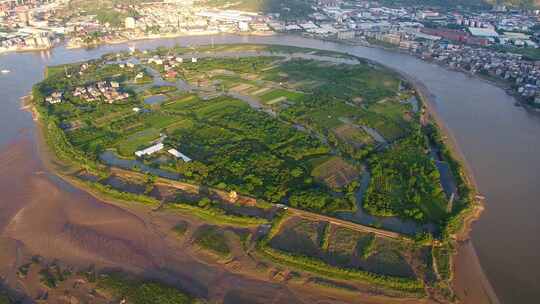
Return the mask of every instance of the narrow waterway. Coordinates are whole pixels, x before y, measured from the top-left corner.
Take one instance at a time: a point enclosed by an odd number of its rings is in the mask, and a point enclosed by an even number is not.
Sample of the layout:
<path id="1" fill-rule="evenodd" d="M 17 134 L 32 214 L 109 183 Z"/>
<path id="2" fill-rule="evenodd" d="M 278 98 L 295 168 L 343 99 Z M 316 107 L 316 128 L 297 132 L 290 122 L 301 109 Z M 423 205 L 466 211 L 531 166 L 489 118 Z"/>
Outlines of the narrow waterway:
<path id="1" fill-rule="evenodd" d="M 538 185 L 540 176 L 540 115 L 528 113 L 525 109 L 514 106 L 514 100 L 501 89 L 484 81 L 419 60 L 408 55 L 381 50 L 356 46 L 350 46 L 293 36 L 250 37 L 246 36 L 213 36 L 214 43 L 257 43 L 280 44 L 346 52 L 373 60 L 417 78 L 434 96 L 434 107 L 455 138 L 472 169 L 481 193 L 487 196 L 487 209 L 480 220 L 473 227 L 472 239 L 483 267 L 503 303 L 536 303 L 540 296 L 540 192 Z M 60 47 L 48 52 L 24 53 L 11 53 L 0 56 L 0 68 L 12 70 L 10 74 L 0 75 L 0 86 L 2 93 L 0 100 L 0 150 L 15 139 L 25 129 L 32 129 L 33 123 L 30 114 L 20 110 L 20 97 L 30 92 L 32 85 L 42 79 L 44 66 L 92 59 L 112 51 L 127 50 L 128 46 L 148 49 L 162 46 L 211 44 L 211 37 L 185 37 L 185 38 L 153 40 L 106 46 L 88 50 L 81 49 L 70 50 Z"/>

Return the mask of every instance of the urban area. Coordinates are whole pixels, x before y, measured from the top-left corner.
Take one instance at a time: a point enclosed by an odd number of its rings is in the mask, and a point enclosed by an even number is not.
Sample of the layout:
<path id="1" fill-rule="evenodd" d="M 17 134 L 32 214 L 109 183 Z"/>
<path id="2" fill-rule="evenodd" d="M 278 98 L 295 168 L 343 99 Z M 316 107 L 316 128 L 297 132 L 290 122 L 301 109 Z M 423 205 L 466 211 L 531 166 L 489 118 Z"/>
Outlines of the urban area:
<path id="1" fill-rule="evenodd" d="M 68 47 L 81 47 L 149 38 L 230 33 L 269 35 L 277 33 L 292 33 L 357 44 L 379 46 L 397 49 L 414 54 L 420 58 L 436 62 L 458 70 L 481 76 L 500 83 L 527 105 L 540 108 L 540 51 L 538 47 L 540 28 L 538 21 L 539 11 L 532 9 L 518 9 L 501 5 L 485 7 L 473 7 L 453 8 L 418 6 L 399 6 L 401 1 L 365 1 L 317 0 L 275 1 L 277 5 L 262 9 L 252 4 L 260 1 L 208 1 L 174 0 L 152 1 L 115 1 L 110 8 L 85 7 L 83 0 L 8 0 L 0 2 L 0 51 L 48 49 L 67 40 Z"/>

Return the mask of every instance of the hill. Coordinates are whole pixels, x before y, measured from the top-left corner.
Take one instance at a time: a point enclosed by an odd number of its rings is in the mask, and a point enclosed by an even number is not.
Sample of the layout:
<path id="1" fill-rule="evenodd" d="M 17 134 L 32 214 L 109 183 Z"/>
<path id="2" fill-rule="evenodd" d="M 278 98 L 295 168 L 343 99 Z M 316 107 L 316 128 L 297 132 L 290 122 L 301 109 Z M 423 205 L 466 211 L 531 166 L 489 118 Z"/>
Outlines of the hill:
<path id="1" fill-rule="evenodd" d="M 312 5 L 316 2 L 313 0 L 199 0 L 198 3 L 212 7 L 234 9 L 246 11 L 257 12 L 280 14 L 281 19 L 292 20 L 305 17 L 313 11 Z"/>

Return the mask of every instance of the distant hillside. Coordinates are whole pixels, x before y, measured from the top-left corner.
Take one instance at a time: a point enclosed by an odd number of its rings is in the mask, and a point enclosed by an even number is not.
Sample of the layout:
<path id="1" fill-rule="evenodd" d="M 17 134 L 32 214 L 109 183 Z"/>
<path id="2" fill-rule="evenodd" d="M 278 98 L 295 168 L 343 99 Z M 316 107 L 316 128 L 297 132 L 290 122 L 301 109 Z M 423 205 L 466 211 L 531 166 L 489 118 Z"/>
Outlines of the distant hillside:
<path id="1" fill-rule="evenodd" d="M 313 0 L 200 0 L 196 2 L 212 7 L 233 9 L 256 12 L 273 13 L 280 14 L 282 19 L 293 20 L 303 18 L 313 12 L 312 6 L 316 2 Z"/>

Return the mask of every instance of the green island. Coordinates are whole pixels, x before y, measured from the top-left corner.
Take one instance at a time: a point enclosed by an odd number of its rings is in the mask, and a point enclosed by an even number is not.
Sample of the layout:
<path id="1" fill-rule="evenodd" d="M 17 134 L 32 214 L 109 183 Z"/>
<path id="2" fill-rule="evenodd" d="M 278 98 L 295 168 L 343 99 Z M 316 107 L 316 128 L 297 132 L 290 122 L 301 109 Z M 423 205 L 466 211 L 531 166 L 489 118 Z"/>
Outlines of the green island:
<path id="1" fill-rule="evenodd" d="M 109 54 L 95 60 L 46 68 L 45 79 L 33 87 L 32 102 L 48 148 L 61 165 L 60 175 L 97 196 L 126 205 L 141 203 L 156 211 L 197 218 L 207 224 L 196 229 L 182 221 L 171 230 L 175 236 L 222 260 L 239 254 L 230 245 L 241 241 L 243 252 L 263 265 L 291 269 L 284 277 L 292 284 L 301 282 L 346 293 L 363 293 L 399 297 L 428 298 L 450 303 L 455 297 L 451 288 L 454 241 L 478 206 L 463 169 L 447 147 L 437 125 L 431 120 L 422 95 L 407 81 L 392 71 L 368 61 L 344 54 L 293 47 L 245 44 L 209 46 L 194 48 L 177 47 Z M 117 285 L 118 292 L 132 294 L 131 290 Z M 150 291 L 161 287 L 144 285 Z"/>

